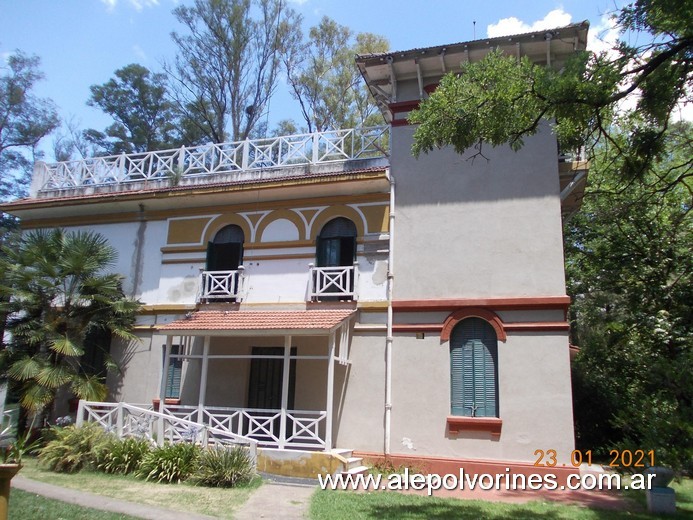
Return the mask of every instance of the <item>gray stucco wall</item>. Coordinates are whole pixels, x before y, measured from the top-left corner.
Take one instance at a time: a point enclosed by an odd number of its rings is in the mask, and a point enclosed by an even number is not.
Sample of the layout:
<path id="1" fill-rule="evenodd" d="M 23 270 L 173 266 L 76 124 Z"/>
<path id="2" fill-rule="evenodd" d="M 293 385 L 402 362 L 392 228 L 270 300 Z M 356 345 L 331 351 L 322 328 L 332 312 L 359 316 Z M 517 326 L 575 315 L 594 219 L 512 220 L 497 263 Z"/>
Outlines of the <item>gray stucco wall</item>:
<path id="1" fill-rule="evenodd" d="M 441 343 L 437 336 L 419 340 L 413 335 L 400 334 L 395 337 L 393 357 L 393 397 L 392 452 L 414 456 L 444 456 L 454 458 L 535 461 L 534 451 L 538 449 L 555 449 L 561 458 L 561 462 L 567 462 L 574 447 L 567 340 L 567 334 L 562 332 L 547 333 L 510 333 L 506 342 L 499 342 L 499 415 L 503 422 L 500 438 L 495 439 L 487 432 L 464 432 L 454 435 L 448 433 L 446 419 L 450 412 L 450 371 L 449 342 Z"/>
<path id="2" fill-rule="evenodd" d="M 538 135 L 527 139 L 523 149 L 516 153 L 505 146 L 494 148 L 487 145 L 482 149 L 485 156 L 470 160 L 473 150 L 460 155 L 447 148 L 414 159 L 410 152 L 414 126 L 401 126 L 392 128 L 392 147 L 391 170 L 396 182 L 395 273 L 394 298 L 401 299 L 456 298 L 471 297 L 565 295 L 557 152 L 555 139 L 546 126 Z"/>

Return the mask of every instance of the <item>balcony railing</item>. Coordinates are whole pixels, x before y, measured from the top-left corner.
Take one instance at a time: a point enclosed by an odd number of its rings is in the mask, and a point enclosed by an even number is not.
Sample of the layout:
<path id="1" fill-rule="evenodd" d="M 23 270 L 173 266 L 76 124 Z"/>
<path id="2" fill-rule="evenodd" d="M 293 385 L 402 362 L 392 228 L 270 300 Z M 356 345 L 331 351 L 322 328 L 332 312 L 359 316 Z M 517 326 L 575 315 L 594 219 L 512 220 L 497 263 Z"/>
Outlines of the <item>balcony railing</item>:
<path id="1" fill-rule="evenodd" d="M 91 158 L 52 164 L 36 163 L 32 192 L 82 188 L 150 181 L 166 181 L 176 184 L 190 178 L 308 165 L 363 159 L 387 157 L 389 148 L 389 126 L 372 127 L 330 131 L 205 145 L 193 147 Z M 242 176 L 237 179 L 233 176 L 228 180 L 246 180 Z"/>
<path id="2" fill-rule="evenodd" d="M 205 301 L 239 299 L 241 291 L 244 269 L 241 265 L 237 270 L 213 271 L 202 271 L 200 275 L 200 289 L 198 301 Z"/>
<path id="3" fill-rule="evenodd" d="M 236 408 L 222 407 L 174 405 L 165 405 L 163 410 L 165 414 L 187 421 L 196 421 L 216 430 L 225 431 L 237 436 L 254 439 L 261 446 L 284 448 L 295 448 L 326 449 L 325 432 L 327 411 Z"/>
<path id="4" fill-rule="evenodd" d="M 188 419 L 191 415 L 179 416 L 162 407 L 161 412 L 153 410 L 151 405 L 136 405 L 125 403 L 92 402 L 80 400 L 77 413 L 76 426 L 79 427 L 86 422 L 95 422 L 107 431 L 115 434 L 120 438 L 136 437 L 161 445 L 167 442 L 185 442 L 198 443 L 204 446 L 239 446 L 248 447 L 252 462 L 256 465 L 258 440 L 236 433 L 218 421 L 214 424 L 210 421 L 203 423 Z M 253 431 L 247 427 L 244 431 Z"/>
<path id="5" fill-rule="evenodd" d="M 309 290 L 309 300 L 326 300 L 333 299 L 356 300 L 356 291 L 358 271 L 356 264 L 349 266 L 323 267 L 316 267 L 310 263 Z"/>

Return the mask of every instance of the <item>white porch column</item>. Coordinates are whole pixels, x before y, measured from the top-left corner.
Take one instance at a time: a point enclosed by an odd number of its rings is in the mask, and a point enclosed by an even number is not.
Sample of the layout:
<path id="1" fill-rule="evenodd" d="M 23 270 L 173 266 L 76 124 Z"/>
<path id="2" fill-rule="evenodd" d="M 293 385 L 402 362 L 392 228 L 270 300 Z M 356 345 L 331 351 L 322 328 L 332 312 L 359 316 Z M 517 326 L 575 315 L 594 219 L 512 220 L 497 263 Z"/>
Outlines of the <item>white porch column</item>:
<path id="1" fill-rule="evenodd" d="M 167 378 L 170 362 L 170 357 L 172 348 L 173 340 L 173 336 L 167 336 L 166 344 L 164 348 L 164 359 L 161 376 L 160 383 L 159 399 L 160 399 L 159 411 L 163 408 L 160 406 L 164 404 L 165 394 L 166 388 Z"/>
<path id="2" fill-rule="evenodd" d="M 198 407 L 197 422 L 202 423 L 205 415 L 203 414 L 204 408 L 207 384 L 209 358 L 210 336 L 204 336 L 204 342 L 201 372 L 201 376 L 198 401 Z"/>
<path id="3" fill-rule="evenodd" d="M 165 351 L 160 384 L 159 399 L 159 412 L 163 412 L 164 406 L 167 377 L 169 368 L 171 351 L 173 342 L 173 336 L 168 335 L 166 340 Z M 164 419 L 160 416 L 158 423 L 158 429 L 157 442 L 159 445 L 163 445 L 164 439 Z"/>
<path id="4" fill-rule="evenodd" d="M 326 395 L 326 415 L 325 438 L 325 450 L 330 451 L 333 446 L 332 432 L 334 383 L 334 364 L 335 342 L 335 332 L 332 332 L 329 337 L 328 350 L 327 384 Z M 340 351 L 344 348 L 340 342 Z"/>
<path id="5" fill-rule="evenodd" d="M 281 405 L 280 423 L 279 446 L 277 446 L 281 449 L 285 448 L 286 442 L 287 412 L 289 388 L 290 364 L 291 342 L 292 336 L 288 335 L 285 338 L 284 347 L 283 370 Z"/>

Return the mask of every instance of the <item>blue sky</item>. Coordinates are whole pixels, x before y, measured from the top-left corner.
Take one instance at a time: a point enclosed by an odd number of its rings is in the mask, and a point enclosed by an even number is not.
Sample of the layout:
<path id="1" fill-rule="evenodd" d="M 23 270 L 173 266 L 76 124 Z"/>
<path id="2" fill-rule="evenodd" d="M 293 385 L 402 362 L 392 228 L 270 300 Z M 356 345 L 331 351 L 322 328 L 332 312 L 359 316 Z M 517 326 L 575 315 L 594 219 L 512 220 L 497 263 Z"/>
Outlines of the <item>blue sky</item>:
<path id="1" fill-rule="evenodd" d="M 38 55 L 46 78 L 37 89 L 39 95 L 53 99 L 63 120 L 73 118 L 80 128 L 102 129 L 111 123 L 107 115 L 86 105 L 90 85 L 104 83 L 113 76 L 114 71 L 130 63 L 139 63 L 155 71 L 161 70 L 161 62 L 174 58 L 175 48 L 170 37 L 172 30 L 183 30 L 170 12 L 178 4 L 191 4 L 193 0 L 0 0 L 0 60 L 16 49 Z M 473 1 L 461 0 L 292 0 L 291 5 L 304 16 L 304 30 L 318 23 L 321 17 L 326 15 L 358 32 L 373 32 L 385 36 L 394 51 L 436 45 L 553 27 L 588 19 L 591 24 L 591 36 L 609 36 L 605 15 L 624 2 L 617 0 L 502 0 Z M 270 125 L 285 117 L 300 118 L 296 104 L 281 86 L 270 107 Z"/>

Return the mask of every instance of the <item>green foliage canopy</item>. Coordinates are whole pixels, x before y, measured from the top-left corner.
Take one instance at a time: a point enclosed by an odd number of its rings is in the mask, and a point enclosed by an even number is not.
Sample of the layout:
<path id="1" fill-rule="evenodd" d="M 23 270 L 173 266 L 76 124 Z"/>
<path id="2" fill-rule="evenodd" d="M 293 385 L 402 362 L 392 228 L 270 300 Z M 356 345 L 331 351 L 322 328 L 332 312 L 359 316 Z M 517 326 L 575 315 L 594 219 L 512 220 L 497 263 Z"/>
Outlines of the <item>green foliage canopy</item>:
<path id="1" fill-rule="evenodd" d="M 689 215 L 693 206 L 692 185 L 689 179 L 678 181 L 678 170 L 687 146 L 693 138 L 693 128 L 687 124 L 672 126 L 665 142 L 665 159 L 639 181 L 624 187 L 621 180 L 613 176 L 611 161 L 607 153 L 597 153 L 590 173 L 591 179 L 581 210 L 565 226 L 566 262 L 569 293 L 572 297 L 572 341 L 580 347 L 573 369 L 577 442 L 579 448 L 605 452 L 610 449 L 655 450 L 655 462 L 680 468 L 693 463 L 693 286 L 693 222 Z"/>
<path id="2" fill-rule="evenodd" d="M 292 95 L 299 103 L 308 132 L 321 131 L 383 124 L 382 118 L 366 87 L 354 62 L 354 56 L 358 54 L 384 52 L 388 50 L 389 44 L 385 38 L 369 33 L 359 33 L 355 35 L 348 27 L 340 25 L 325 15 L 318 25 L 311 28 L 307 40 L 296 44 L 292 48 L 293 52 L 285 55 L 284 62 Z M 296 38 L 300 40 L 302 35 L 297 33 Z"/>
<path id="3" fill-rule="evenodd" d="M 185 131 L 198 136 L 199 141 L 224 142 L 248 138 L 258 124 L 277 85 L 282 56 L 295 41 L 293 34 L 300 30 L 300 17 L 287 6 L 286 0 L 195 0 L 192 6 L 179 5 L 173 12 L 178 21 L 186 27 L 186 33 L 173 32 L 172 37 L 179 51 L 174 64 L 164 67 L 172 80 L 172 94 L 180 111 L 184 116 Z"/>
<path id="4" fill-rule="evenodd" d="M 450 144 L 460 153 L 472 146 L 509 144 L 514 150 L 522 147 L 523 139 L 536 133 L 543 119 L 551 121 L 562 151 L 574 151 L 584 146 L 590 154 L 598 144 L 607 145 L 611 160 L 617 162 L 621 175 L 627 179 L 640 177 L 665 156 L 665 137 L 678 105 L 690 101 L 693 84 L 693 26 L 690 22 L 693 0 L 636 0 L 615 13 L 615 20 L 622 33 L 637 32 L 639 41 L 648 40 L 642 45 L 632 45 L 622 39 L 607 53 L 580 52 L 571 57 L 561 70 L 557 70 L 493 51 L 479 62 L 464 64 L 459 74 L 450 73 L 443 78 L 438 89 L 410 115 L 410 122 L 419 124 L 414 136 L 413 154 L 418 155 Z M 690 176 L 690 155 L 682 161 L 685 167 L 679 173 L 679 180 Z M 631 108 L 625 108 L 623 101 L 627 98 L 634 99 Z"/>
<path id="5" fill-rule="evenodd" d="M 103 84 L 91 86 L 91 96 L 87 104 L 100 108 L 116 121 L 102 132 L 92 129 L 85 132 L 88 140 L 98 145 L 108 154 L 134 153 L 175 147 L 175 114 L 171 103 L 167 98 L 167 76 L 162 73 L 151 73 L 147 68 L 137 64 L 130 64 L 114 72 L 115 77 Z"/>
<path id="6" fill-rule="evenodd" d="M 0 200 L 23 195 L 29 180 L 34 159 L 37 153 L 36 148 L 40 140 L 55 129 L 59 122 L 55 107 L 50 100 L 36 97 L 33 93 L 36 83 L 44 77 L 39 70 L 39 58 L 18 51 L 10 55 L 5 66 L 0 66 Z"/>

